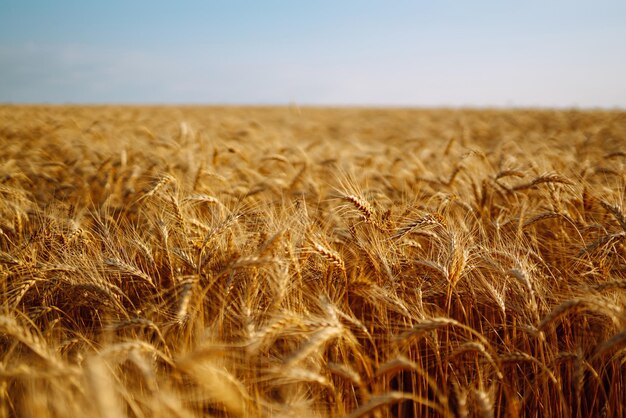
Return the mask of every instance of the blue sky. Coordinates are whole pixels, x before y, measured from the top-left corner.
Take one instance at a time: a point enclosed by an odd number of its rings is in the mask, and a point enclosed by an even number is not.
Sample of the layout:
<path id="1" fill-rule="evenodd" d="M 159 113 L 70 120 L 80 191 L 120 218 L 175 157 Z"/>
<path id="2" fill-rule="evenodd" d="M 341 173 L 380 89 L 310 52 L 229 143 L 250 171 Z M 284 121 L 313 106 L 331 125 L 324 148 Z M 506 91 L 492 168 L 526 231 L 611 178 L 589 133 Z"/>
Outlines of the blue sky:
<path id="1" fill-rule="evenodd" d="M 107 103 L 305 104 L 420 106 L 459 106 L 626 107 L 626 1 L 453 1 L 283 0 L 252 1 L 234 0 L 208 1 L 51 1 L 1 0 L 0 5 L 0 102 Z"/>

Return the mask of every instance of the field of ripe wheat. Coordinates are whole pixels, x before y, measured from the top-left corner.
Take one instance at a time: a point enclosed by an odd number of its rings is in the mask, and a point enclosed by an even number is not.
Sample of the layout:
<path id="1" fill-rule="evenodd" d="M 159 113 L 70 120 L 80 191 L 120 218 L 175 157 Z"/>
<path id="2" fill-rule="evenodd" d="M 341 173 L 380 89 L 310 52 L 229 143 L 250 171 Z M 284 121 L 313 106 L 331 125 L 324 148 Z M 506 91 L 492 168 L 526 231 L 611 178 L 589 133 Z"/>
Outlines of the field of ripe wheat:
<path id="1" fill-rule="evenodd" d="M 390 110 L 358 109 L 173 107 L 4 107 L 0 111 L 0 417 L 396 417 L 561 417 L 626 416 L 626 113 L 603 111 Z"/>

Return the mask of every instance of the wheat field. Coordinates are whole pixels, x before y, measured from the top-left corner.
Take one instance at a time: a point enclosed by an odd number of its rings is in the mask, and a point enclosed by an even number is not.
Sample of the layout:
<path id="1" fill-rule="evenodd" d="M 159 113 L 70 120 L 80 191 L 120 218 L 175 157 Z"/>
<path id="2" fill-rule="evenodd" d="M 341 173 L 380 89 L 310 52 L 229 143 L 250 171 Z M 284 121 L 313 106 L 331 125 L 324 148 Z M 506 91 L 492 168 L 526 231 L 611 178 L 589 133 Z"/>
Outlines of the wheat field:
<path id="1" fill-rule="evenodd" d="M 0 113 L 0 417 L 530 417 L 626 417 L 626 170 L 626 113 L 617 111 L 534 110 L 163 107 L 1 106 Z"/>

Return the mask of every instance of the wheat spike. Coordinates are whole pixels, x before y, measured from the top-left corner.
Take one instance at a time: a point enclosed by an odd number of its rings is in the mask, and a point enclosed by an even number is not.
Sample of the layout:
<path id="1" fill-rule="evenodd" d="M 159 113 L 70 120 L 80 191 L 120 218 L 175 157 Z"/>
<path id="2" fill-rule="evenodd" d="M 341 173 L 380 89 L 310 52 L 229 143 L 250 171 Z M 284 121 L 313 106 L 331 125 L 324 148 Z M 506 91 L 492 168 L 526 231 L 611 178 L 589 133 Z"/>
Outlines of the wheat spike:
<path id="1" fill-rule="evenodd" d="M 374 210 L 369 203 L 365 200 L 353 194 L 345 195 L 344 194 L 343 198 L 354 205 L 354 206 L 361 214 L 364 220 L 368 222 L 372 222 L 374 218 Z"/>

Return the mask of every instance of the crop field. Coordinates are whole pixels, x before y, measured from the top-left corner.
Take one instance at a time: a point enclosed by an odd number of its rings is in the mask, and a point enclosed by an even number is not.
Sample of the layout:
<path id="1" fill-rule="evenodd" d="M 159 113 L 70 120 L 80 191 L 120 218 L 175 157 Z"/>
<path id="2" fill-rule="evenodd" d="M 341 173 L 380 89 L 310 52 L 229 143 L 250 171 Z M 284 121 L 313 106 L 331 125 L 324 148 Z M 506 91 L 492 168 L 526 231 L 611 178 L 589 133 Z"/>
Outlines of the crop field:
<path id="1" fill-rule="evenodd" d="M 166 107 L 0 106 L 0 417 L 578 417 L 626 417 L 626 113 L 615 111 L 533 110 Z"/>

